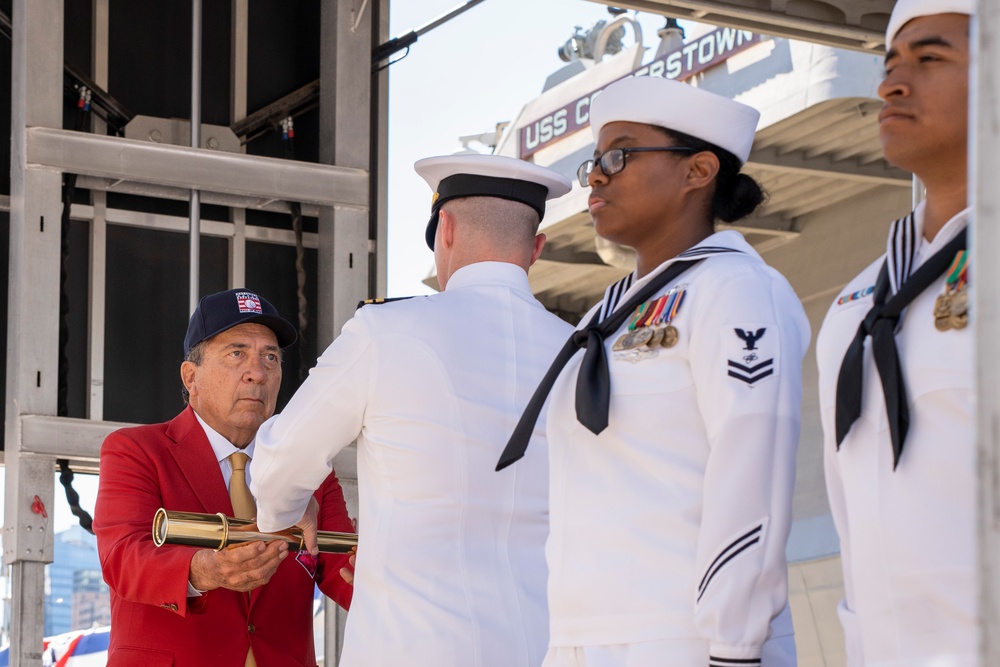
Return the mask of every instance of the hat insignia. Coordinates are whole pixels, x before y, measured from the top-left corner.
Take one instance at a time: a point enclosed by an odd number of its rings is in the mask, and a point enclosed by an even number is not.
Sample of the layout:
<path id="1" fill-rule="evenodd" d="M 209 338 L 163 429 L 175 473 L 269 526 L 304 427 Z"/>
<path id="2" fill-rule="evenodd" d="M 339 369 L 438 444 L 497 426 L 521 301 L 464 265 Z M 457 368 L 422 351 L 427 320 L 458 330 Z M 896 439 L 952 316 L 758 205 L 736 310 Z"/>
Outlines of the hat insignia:
<path id="1" fill-rule="evenodd" d="M 251 313 L 262 314 L 261 298 L 254 293 L 250 292 L 237 292 L 235 296 L 237 300 L 239 312 L 244 313 Z"/>

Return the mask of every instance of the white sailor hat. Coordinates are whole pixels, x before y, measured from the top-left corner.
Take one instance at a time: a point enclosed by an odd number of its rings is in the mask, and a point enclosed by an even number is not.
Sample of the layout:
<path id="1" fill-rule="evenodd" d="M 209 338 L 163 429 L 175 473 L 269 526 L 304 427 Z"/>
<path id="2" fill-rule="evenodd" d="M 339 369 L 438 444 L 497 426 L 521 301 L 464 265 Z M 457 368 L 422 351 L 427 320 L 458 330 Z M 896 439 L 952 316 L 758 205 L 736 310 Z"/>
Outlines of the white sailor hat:
<path id="1" fill-rule="evenodd" d="M 546 200 L 559 197 L 569 192 L 572 186 L 570 180 L 553 170 L 523 160 L 502 156 L 474 154 L 459 154 L 421 159 L 414 164 L 415 170 L 428 184 L 434 192 L 431 216 L 427 226 L 425 238 L 428 246 L 433 250 L 440 208 L 446 202 L 453 199 L 480 196 L 495 197 L 524 203 L 534 209 L 541 219 L 544 215 Z"/>
<path id="2" fill-rule="evenodd" d="M 892 40 L 904 25 L 915 18 L 939 14 L 953 13 L 971 15 L 975 13 L 976 0 L 897 0 L 890 17 L 886 32 L 886 49 L 890 50 Z"/>
<path id="3" fill-rule="evenodd" d="M 749 156 L 760 114 L 756 109 L 722 96 L 673 80 L 651 76 L 626 78 L 611 84 L 593 99 L 590 109 L 590 123 L 596 141 L 603 126 L 611 122 L 624 121 L 652 125 L 686 134 L 710 143 L 728 151 L 737 157 L 742 165 Z"/>

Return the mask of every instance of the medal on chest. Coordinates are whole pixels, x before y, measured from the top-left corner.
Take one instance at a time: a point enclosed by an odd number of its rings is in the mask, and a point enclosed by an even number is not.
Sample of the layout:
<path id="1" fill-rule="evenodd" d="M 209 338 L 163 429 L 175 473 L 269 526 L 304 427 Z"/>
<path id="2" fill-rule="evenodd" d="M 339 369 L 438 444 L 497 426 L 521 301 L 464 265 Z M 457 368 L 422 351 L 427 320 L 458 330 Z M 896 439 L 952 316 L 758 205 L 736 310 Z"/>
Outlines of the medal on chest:
<path id="1" fill-rule="evenodd" d="M 935 325 L 936 329 L 943 332 L 953 329 L 959 330 L 965 328 L 968 323 L 968 285 L 967 266 L 968 254 L 966 250 L 961 250 L 957 254 L 946 274 L 946 280 L 944 293 L 938 296 L 935 302 L 934 311 Z"/>
<path id="2" fill-rule="evenodd" d="M 655 354 L 658 349 L 675 347 L 679 340 L 679 332 L 672 322 L 678 313 L 686 291 L 684 286 L 676 286 L 666 294 L 644 303 L 638 306 L 629 324 L 626 332 L 621 335 L 613 345 L 612 350 L 620 354 L 615 357 L 632 361 L 637 361 Z"/>
<path id="3" fill-rule="evenodd" d="M 684 296 L 686 292 L 683 286 L 679 286 L 672 289 L 665 297 L 667 300 L 662 314 L 659 323 L 661 335 L 659 342 L 660 346 L 666 348 L 672 348 L 678 343 L 680 333 L 672 323 L 680 309 Z"/>

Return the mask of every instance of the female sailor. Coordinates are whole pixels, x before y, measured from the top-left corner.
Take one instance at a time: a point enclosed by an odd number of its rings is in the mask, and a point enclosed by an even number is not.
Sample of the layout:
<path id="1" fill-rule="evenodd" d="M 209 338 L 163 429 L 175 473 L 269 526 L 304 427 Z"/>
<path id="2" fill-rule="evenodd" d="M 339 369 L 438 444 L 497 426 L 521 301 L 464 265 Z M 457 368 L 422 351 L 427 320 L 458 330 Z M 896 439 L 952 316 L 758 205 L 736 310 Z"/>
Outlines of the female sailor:
<path id="1" fill-rule="evenodd" d="M 759 114 L 750 107 L 676 81 L 639 76 L 613 83 L 593 100 L 590 121 L 597 142 L 594 157 L 579 167 L 580 184 L 592 188 L 588 207 L 599 236 L 635 250 L 637 270 L 609 289 L 561 352 L 532 402 L 538 404 L 552 387 L 546 427 L 550 450 L 550 535 L 546 550 L 549 571 L 550 647 L 542 667 L 792 667 L 796 660 L 788 603 L 785 546 L 789 530 L 800 422 L 801 362 L 810 338 L 808 321 L 792 288 L 735 230 L 714 231 L 716 220 L 731 222 L 750 214 L 764 199 L 759 184 L 739 170 L 749 154 Z M 516 461 L 531 430 L 531 405 L 497 467 Z"/>

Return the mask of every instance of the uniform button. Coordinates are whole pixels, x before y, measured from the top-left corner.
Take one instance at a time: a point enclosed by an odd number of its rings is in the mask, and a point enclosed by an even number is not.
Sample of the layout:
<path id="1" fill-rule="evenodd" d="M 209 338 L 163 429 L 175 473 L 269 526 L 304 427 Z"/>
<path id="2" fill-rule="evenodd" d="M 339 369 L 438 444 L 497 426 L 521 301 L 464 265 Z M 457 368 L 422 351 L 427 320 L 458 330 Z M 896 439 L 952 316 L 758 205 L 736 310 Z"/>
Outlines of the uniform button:
<path id="1" fill-rule="evenodd" d="M 255 632 L 255 627 L 253 624 L 249 624 L 248 627 L 248 632 L 252 634 L 253 633 Z"/>
<path id="2" fill-rule="evenodd" d="M 173 611 L 177 611 L 178 609 L 178 605 L 174 603 L 166 603 L 161 605 L 162 608 L 167 609 Z"/>

